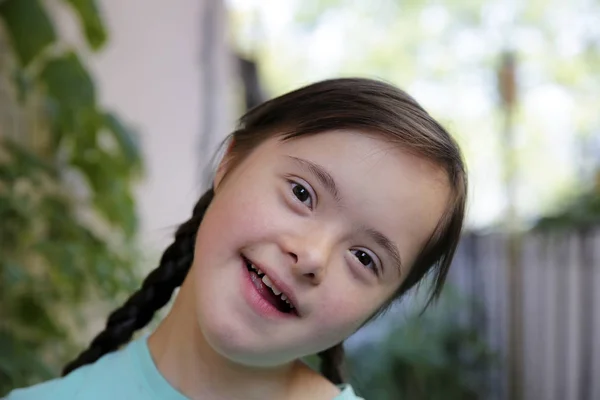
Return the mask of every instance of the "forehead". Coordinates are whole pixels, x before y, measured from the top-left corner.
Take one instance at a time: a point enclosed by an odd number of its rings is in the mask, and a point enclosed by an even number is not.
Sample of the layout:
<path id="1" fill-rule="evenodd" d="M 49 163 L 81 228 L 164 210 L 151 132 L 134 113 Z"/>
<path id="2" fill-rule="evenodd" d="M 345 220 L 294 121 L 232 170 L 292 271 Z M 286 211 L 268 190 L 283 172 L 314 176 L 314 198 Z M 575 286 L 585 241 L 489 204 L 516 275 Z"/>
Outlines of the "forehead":
<path id="1" fill-rule="evenodd" d="M 411 153 L 377 135 L 353 131 L 336 131 L 291 139 L 287 141 L 273 140 L 264 149 L 280 163 L 290 162 L 289 156 L 300 158 L 318 164 L 332 175 L 340 192 L 340 196 L 344 211 L 354 222 L 373 226 L 381 231 L 398 245 L 406 264 L 410 264 L 422 246 L 434 230 L 446 209 L 450 193 L 447 176 L 443 169 L 424 158 Z"/>

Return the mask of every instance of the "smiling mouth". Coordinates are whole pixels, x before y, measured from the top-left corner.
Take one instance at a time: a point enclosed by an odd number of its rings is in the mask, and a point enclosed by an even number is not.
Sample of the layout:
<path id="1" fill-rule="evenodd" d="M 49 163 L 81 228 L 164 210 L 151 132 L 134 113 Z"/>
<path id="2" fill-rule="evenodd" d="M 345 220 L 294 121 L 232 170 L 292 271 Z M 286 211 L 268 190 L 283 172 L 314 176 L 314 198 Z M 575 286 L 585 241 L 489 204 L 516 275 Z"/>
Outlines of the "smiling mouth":
<path id="1" fill-rule="evenodd" d="M 298 315 L 294 306 L 284 293 L 282 293 L 271 281 L 268 276 L 249 261 L 247 258 L 243 257 L 245 263 L 250 275 L 251 281 L 261 296 L 279 311 L 285 314 Z"/>

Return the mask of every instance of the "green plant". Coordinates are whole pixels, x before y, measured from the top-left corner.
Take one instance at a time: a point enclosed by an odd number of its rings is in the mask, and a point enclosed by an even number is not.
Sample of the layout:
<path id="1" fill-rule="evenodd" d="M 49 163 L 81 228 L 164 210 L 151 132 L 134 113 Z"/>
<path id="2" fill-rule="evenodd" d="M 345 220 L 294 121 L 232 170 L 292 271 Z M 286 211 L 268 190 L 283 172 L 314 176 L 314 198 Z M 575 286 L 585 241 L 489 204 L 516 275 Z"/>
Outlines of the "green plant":
<path id="1" fill-rule="evenodd" d="M 495 358 L 491 351 L 475 329 L 458 324 L 456 320 L 457 304 L 456 299 L 449 301 L 447 295 L 441 304 L 451 305 L 438 308 L 422 314 L 411 314 L 394 325 L 387 332 L 382 340 L 362 346 L 350 354 L 348 364 L 351 380 L 361 395 L 367 399 L 390 400 L 445 400 L 456 399 L 465 400 L 481 398 L 486 389 L 489 373 L 495 362 Z"/>
<path id="2" fill-rule="evenodd" d="M 56 375 L 76 340 L 74 333 L 87 321 L 83 306 L 96 295 L 113 299 L 134 284 L 135 235 L 137 222 L 132 191 L 133 185 L 142 172 L 142 162 L 135 136 L 116 115 L 99 106 L 93 81 L 77 51 L 67 46 L 57 35 L 53 19 L 39 0 L 0 0 L 0 395 L 15 387 L 27 385 Z M 106 43 L 107 33 L 94 0 L 65 0 L 53 6 L 69 6 L 79 20 L 87 43 L 94 52 Z"/>
<path id="3" fill-rule="evenodd" d="M 599 170 L 596 186 L 581 193 L 566 201 L 562 208 L 555 213 L 543 217 L 538 220 L 534 226 L 534 229 L 540 231 L 546 231 L 576 228 L 588 228 L 600 225 L 600 172 Z"/>

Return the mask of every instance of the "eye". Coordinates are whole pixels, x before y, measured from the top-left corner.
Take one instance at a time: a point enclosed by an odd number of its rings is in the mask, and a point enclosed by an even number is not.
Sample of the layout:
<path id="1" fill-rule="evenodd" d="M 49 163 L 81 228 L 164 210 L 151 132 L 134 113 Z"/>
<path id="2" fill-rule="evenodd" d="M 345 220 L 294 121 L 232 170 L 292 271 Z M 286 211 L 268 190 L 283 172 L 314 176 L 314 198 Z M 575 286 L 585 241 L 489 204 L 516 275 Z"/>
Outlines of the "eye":
<path id="1" fill-rule="evenodd" d="M 295 182 L 291 182 L 292 188 L 292 192 L 297 199 L 308 207 L 312 209 L 313 208 L 313 204 L 312 197 L 308 189 L 303 186 L 302 185 Z"/>
<path id="2" fill-rule="evenodd" d="M 351 250 L 350 250 L 360 263 L 367 268 L 373 270 L 373 272 L 377 273 L 377 267 L 376 263 L 371 255 L 367 252 L 363 250 L 359 249 L 353 249 Z"/>

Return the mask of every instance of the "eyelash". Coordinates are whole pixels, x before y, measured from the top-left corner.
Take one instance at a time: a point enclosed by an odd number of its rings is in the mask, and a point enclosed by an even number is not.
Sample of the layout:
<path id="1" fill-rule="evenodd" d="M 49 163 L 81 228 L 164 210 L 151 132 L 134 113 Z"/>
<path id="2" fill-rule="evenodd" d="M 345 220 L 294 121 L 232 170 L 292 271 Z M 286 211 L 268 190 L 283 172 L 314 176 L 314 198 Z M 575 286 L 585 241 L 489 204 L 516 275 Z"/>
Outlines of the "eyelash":
<path id="1" fill-rule="evenodd" d="M 311 190 L 306 187 L 310 187 L 308 184 L 304 185 L 292 179 L 287 179 L 291 187 L 292 194 L 295 199 L 310 209 L 314 209 L 314 205 L 316 197 Z M 378 276 L 380 275 L 380 271 L 376 261 L 377 257 L 369 253 L 371 252 L 361 249 L 351 249 L 350 251 L 356 259 L 364 268 L 368 267 L 361 262 L 360 262 L 354 252 L 362 252 L 366 254 L 371 260 L 373 267 L 368 269 Z M 309 197 L 311 204 L 310 206 L 306 204 L 300 199 L 294 191 L 294 189 L 298 187 L 305 190 Z"/>

